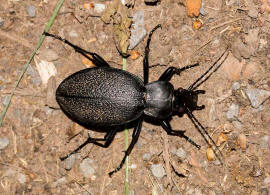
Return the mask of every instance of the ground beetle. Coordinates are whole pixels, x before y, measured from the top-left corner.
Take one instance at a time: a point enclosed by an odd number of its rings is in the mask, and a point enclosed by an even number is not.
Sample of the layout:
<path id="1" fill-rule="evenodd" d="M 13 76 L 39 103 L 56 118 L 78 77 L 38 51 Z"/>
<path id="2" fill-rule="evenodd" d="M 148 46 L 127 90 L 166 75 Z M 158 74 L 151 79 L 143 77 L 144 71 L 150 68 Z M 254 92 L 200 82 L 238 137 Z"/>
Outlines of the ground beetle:
<path id="1" fill-rule="evenodd" d="M 198 65 L 199 64 L 190 65 L 182 68 L 170 67 L 162 74 L 158 80 L 150 83 L 148 81 L 149 67 L 148 58 L 150 50 L 149 47 L 151 38 L 154 31 L 162 26 L 158 25 L 150 32 L 145 49 L 145 55 L 143 61 L 144 81 L 129 72 L 120 69 L 112 68 L 103 58 L 96 54 L 85 50 L 60 37 L 44 32 L 45 35 L 53 37 L 67 44 L 94 63 L 97 66 L 93 68 L 88 68 L 77 72 L 64 79 L 57 89 L 56 94 L 56 99 L 62 110 L 70 119 L 85 127 L 104 128 L 110 127 L 103 138 L 89 138 L 75 150 L 60 160 L 63 160 L 77 152 L 87 144 L 92 143 L 102 147 L 108 147 L 111 143 L 120 126 L 133 122 L 136 124 L 132 135 L 132 140 L 119 166 L 113 171 L 109 173 L 110 177 L 114 173 L 121 169 L 126 158 L 131 152 L 138 139 L 142 127 L 142 123 L 145 117 L 150 117 L 157 121 L 169 135 L 178 136 L 183 138 L 198 148 L 201 147 L 184 134 L 186 131 L 172 130 L 169 122 L 173 115 L 181 116 L 186 113 L 192 122 L 202 135 L 206 134 L 214 146 L 216 144 L 207 133 L 205 129 L 192 113 L 195 110 L 202 110 L 204 106 L 197 106 L 198 94 L 204 94 L 205 90 L 195 90 L 198 86 L 208 78 L 211 74 L 207 78 L 203 80 L 206 74 L 210 72 L 225 53 L 200 77 L 187 89 L 180 88 L 176 89 L 170 82 L 171 78 L 175 74 L 179 75 L 183 71 Z M 104 144 L 98 142 L 104 140 Z M 221 64 L 216 67 L 217 69 Z"/>

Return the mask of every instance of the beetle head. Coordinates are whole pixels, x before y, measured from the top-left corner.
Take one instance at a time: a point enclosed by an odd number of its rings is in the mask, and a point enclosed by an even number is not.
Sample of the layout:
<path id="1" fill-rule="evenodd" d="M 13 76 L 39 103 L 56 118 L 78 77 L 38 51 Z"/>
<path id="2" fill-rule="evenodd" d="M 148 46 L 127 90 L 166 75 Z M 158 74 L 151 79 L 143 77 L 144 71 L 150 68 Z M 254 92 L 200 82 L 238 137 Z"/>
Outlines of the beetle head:
<path id="1" fill-rule="evenodd" d="M 195 110 L 201 110 L 205 108 L 205 106 L 204 105 L 200 106 L 197 105 L 198 98 L 198 94 L 203 94 L 206 92 L 203 90 L 198 90 L 192 91 L 194 90 L 189 90 L 181 88 L 178 88 L 178 89 L 174 91 L 173 110 L 174 113 L 180 116 L 181 116 L 186 113 L 187 113 L 187 109 L 191 111 L 191 112 Z"/>

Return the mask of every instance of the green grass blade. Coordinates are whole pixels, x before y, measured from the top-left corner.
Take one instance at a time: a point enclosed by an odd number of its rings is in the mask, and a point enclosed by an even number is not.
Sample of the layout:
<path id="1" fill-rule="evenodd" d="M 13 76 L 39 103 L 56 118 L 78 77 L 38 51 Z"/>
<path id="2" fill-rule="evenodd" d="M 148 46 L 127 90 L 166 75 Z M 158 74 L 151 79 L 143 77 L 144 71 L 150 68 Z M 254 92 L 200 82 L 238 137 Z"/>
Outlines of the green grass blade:
<path id="1" fill-rule="evenodd" d="M 41 35 L 39 40 L 35 48 L 30 57 L 26 63 L 21 71 L 21 72 L 18 79 L 15 84 L 15 86 L 12 91 L 10 96 L 9 97 L 7 104 L 6 104 L 4 109 L 1 114 L 0 119 L 0 128 L 2 125 L 2 123 L 8 109 L 11 103 L 11 101 L 18 86 L 23 77 L 23 76 L 30 64 L 36 54 L 37 50 L 39 49 L 43 42 L 45 38 L 45 35 Z M 64 0 L 59 0 L 59 1 L 53 13 L 46 26 L 45 27 L 44 31 L 49 31 L 49 30 L 53 24 L 54 21 L 61 7 L 64 2 Z"/>
<path id="2" fill-rule="evenodd" d="M 129 157 L 127 156 L 125 163 L 126 164 L 125 169 L 125 195 L 128 195 L 129 193 L 129 182 L 128 178 L 129 170 Z M 125 146 L 125 150 L 127 150 L 128 146 L 128 129 L 125 129 L 124 133 L 125 139 L 124 138 Z M 123 58 L 123 65 L 122 69 L 125 70 L 127 70 L 126 58 Z"/>

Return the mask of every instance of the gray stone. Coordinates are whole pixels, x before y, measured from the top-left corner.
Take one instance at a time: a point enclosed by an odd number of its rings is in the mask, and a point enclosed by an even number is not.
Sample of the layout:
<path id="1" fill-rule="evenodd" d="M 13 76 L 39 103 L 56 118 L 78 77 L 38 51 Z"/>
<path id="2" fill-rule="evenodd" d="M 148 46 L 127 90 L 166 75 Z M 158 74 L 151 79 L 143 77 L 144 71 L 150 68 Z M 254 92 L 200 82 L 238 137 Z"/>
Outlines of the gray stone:
<path id="1" fill-rule="evenodd" d="M 162 165 L 163 164 L 154 164 L 152 165 L 151 166 L 151 170 L 154 176 L 158 178 L 161 178 L 165 176 L 166 174 L 165 170 Z"/>
<path id="2" fill-rule="evenodd" d="M 268 149 L 269 148 L 269 144 L 270 136 L 267 135 L 263 136 L 260 140 L 260 145 L 261 149 Z"/>
<path id="3" fill-rule="evenodd" d="M 132 25 L 133 29 L 132 27 L 131 33 L 129 49 L 134 49 L 144 38 L 147 34 L 147 33 L 144 27 L 144 11 L 142 10 L 137 12 L 136 12 L 134 16 L 133 15 L 133 20 L 135 21 Z"/>
<path id="4" fill-rule="evenodd" d="M 226 114 L 228 120 L 232 121 L 237 119 L 239 112 L 239 106 L 238 104 L 234 104 L 233 102 L 229 108 Z"/>
<path id="5" fill-rule="evenodd" d="M 81 164 L 80 162 L 80 167 L 79 165 L 80 170 L 84 177 L 89 178 L 91 178 L 93 175 L 95 171 L 93 167 L 93 160 L 88 158 L 87 158 L 83 160 Z"/>
<path id="6" fill-rule="evenodd" d="M 36 15 L 36 7 L 31 5 L 27 7 L 27 12 L 30 17 L 35 17 Z"/>
<path id="7" fill-rule="evenodd" d="M 0 138 L 0 150 L 1 150 L 7 147 L 9 143 L 9 142 L 8 138 Z"/>
<path id="8" fill-rule="evenodd" d="M 247 95 L 250 101 L 251 105 L 254 108 L 258 108 L 268 97 L 269 99 L 270 93 L 270 91 L 268 91 L 260 89 L 255 88 L 253 89 L 246 89 L 245 92 Z"/>

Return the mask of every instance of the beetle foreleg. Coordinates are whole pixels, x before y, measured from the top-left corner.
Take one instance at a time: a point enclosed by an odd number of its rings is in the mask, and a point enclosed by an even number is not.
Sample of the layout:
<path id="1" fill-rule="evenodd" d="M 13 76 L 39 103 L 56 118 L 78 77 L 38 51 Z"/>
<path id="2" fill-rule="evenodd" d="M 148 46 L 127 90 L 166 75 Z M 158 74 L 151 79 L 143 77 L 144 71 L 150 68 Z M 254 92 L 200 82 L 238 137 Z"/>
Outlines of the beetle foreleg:
<path id="1" fill-rule="evenodd" d="M 201 146 L 197 144 L 183 133 L 185 133 L 185 131 L 181 130 L 182 131 L 172 130 L 170 123 L 167 121 L 163 121 L 162 120 L 161 125 L 163 128 L 167 133 L 169 135 L 182 137 L 183 138 L 187 140 L 185 141 L 187 141 L 199 149 L 200 149 Z"/>
<path id="2" fill-rule="evenodd" d="M 147 84 L 149 79 L 149 66 L 148 57 L 149 59 L 150 46 L 149 48 L 151 39 L 153 33 L 157 28 L 161 28 L 161 25 L 160 24 L 158 25 L 153 29 L 152 30 L 149 34 L 146 47 L 145 48 L 145 55 L 143 61 L 144 78 L 144 84 Z"/>
<path id="3" fill-rule="evenodd" d="M 76 153 L 88 144 L 91 143 L 92 143 L 101 147 L 105 147 L 104 148 L 108 147 L 111 143 L 117 131 L 115 128 L 114 130 L 112 130 L 108 132 L 107 133 L 104 137 L 105 138 L 92 138 L 89 136 L 87 140 L 76 149 L 67 155 L 63 157 L 60 158 L 61 162 L 62 161 L 66 159 L 71 156 L 71 155 Z M 105 141 L 105 143 L 104 144 L 97 142 L 100 141 Z"/>
<path id="4" fill-rule="evenodd" d="M 125 154 L 119 166 L 114 170 L 109 173 L 109 176 L 113 176 L 111 175 L 113 174 L 121 169 L 127 157 L 131 152 L 134 147 L 134 146 L 138 140 L 141 130 L 142 126 L 142 121 L 143 121 L 141 117 L 138 121 L 138 122 L 133 131 L 132 138 L 132 140 L 128 148 L 125 152 Z"/>
<path id="5" fill-rule="evenodd" d="M 192 68 L 199 65 L 198 63 L 197 63 L 193 65 L 189 65 L 182 68 L 171 67 L 167 68 L 163 74 L 162 74 L 158 80 L 161 81 L 170 81 L 173 75 L 176 74 L 180 75 L 181 72 L 188 69 Z"/>

